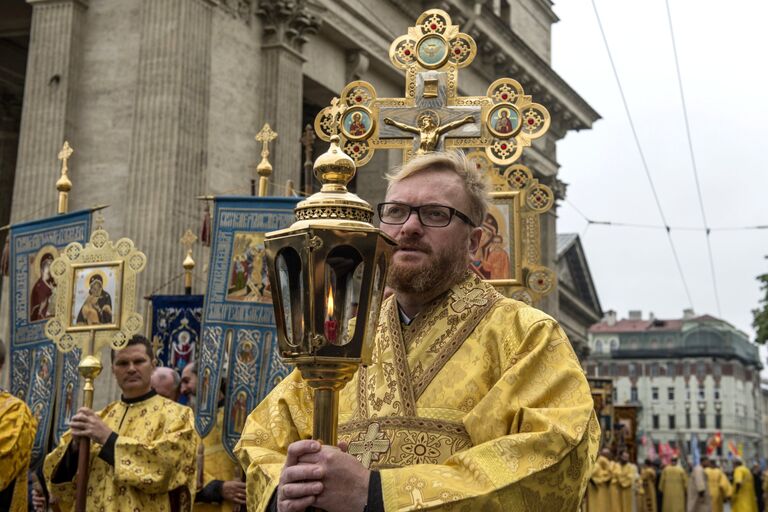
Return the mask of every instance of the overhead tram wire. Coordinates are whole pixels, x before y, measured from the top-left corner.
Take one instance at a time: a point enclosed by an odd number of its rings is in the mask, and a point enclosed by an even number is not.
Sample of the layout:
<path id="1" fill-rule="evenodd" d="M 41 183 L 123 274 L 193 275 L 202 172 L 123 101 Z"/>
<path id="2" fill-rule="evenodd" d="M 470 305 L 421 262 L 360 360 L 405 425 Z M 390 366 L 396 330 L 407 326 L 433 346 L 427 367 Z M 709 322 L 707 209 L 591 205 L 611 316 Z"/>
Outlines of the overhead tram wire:
<path id="1" fill-rule="evenodd" d="M 708 253 L 713 289 L 715 297 L 718 315 L 722 317 L 719 296 L 712 251 L 710 236 L 710 232 L 706 215 L 694 151 L 693 147 L 687 107 L 681 75 L 675 36 L 669 3 L 669 0 L 665 0 L 667 16 L 669 26 L 675 65 L 681 100 L 688 146 L 701 214 L 705 229 L 705 235 Z"/>
<path id="2" fill-rule="evenodd" d="M 614 61 L 596 4 L 595 0 L 591 0 L 592 6 L 605 47 L 618 88 L 622 102 L 644 170 L 648 180 L 659 214 L 665 227 L 667 236 L 677 268 L 688 300 L 689 306 L 693 309 L 693 302 L 689 287 L 685 277 L 677 250 L 671 235 L 671 229 L 665 215 L 662 207 L 652 178 L 650 174 L 649 169 L 628 105 L 624 91 Z"/>

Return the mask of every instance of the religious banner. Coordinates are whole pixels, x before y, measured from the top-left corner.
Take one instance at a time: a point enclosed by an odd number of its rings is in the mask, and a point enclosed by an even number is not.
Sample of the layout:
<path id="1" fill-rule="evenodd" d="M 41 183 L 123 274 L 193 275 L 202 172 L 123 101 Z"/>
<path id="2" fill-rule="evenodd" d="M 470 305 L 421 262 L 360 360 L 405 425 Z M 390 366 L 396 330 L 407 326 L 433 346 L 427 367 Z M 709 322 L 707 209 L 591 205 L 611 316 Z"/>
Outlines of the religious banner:
<path id="1" fill-rule="evenodd" d="M 51 271 L 52 264 L 67 245 L 73 242 L 86 243 L 91 227 L 91 209 L 15 225 L 10 228 L 10 265 L 12 306 L 10 310 L 11 320 L 10 367 L 10 392 L 28 404 L 39 424 L 32 453 L 31 466 L 38 466 L 47 452 L 47 442 L 53 429 L 55 443 L 68 427 L 68 420 L 77 408 L 79 384 L 78 364 L 80 359 L 79 349 L 67 354 L 59 354 L 54 344 L 45 334 L 46 322 L 55 315 L 55 306 L 58 290 Z"/>
<path id="2" fill-rule="evenodd" d="M 180 373 L 187 364 L 194 361 L 200 333 L 203 309 L 203 295 L 155 295 L 150 298 L 152 305 L 152 320 L 151 325 L 152 343 L 155 348 L 155 356 L 160 365 L 172 368 Z"/>
<path id="3" fill-rule="evenodd" d="M 267 271 L 264 238 L 265 233 L 289 227 L 294 220 L 293 210 L 299 198 L 249 197 L 224 197 L 215 199 L 213 222 L 213 238 L 199 356 L 196 422 L 196 429 L 201 436 L 206 436 L 215 425 L 218 406 L 218 396 L 222 382 L 227 387 L 222 438 L 224 446 L 231 455 L 242 430 L 247 415 L 290 370 L 281 362 L 277 348 L 276 326 Z"/>

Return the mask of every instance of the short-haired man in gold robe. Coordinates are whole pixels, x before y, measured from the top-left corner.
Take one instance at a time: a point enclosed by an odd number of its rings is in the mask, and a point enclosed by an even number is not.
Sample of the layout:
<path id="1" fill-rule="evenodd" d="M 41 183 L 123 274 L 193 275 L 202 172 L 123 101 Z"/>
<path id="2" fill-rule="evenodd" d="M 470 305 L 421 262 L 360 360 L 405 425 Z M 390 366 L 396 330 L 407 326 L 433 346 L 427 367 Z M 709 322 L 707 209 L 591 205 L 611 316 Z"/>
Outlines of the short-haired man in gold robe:
<path id="1" fill-rule="evenodd" d="M 217 421 L 210 433 L 203 440 L 198 450 L 202 449 L 202 468 L 198 467 L 198 487 L 195 499 L 195 512 L 212 512 L 216 511 L 227 512 L 241 509 L 241 505 L 245 505 L 245 485 L 238 476 L 238 467 L 225 450 L 222 441 L 223 417 L 224 410 L 220 403 L 217 415 Z M 184 366 L 181 379 L 181 394 L 188 397 L 191 405 L 195 406 L 195 401 L 197 385 L 197 369 L 195 361 Z"/>
<path id="2" fill-rule="evenodd" d="M 662 504 L 661 509 L 665 512 L 685 512 L 686 508 L 686 496 L 688 481 L 687 475 L 682 467 L 678 466 L 678 457 L 673 457 L 670 464 L 663 469 L 659 482 L 659 489 L 662 494 Z"/>
<path id="3" fill-rule="evenodd" d="M 27 486 L 27 473 L 29 466 L 32 448 L 36 432 L 37 422 L 26 403 L 4 390 L 0 389 L 0 510 L 14 512 L 26 512 L 28 507 Z M 4 343 L 0 339 L 0 372 L 5 364 L 6 351 Z"/>
<path id="4" fill-rule="evenodd" d="M 190 511 L 195 488 L 196 449 L 198 437 L 194 429 L 192 410 L 159 395 L 151 388 L 150 381 L 154 366 L 151 346 L 146 338 L 137 335 L 130 339 L 126 347 L 112 353 L 112 371 L 123 397 L 97 412 L 82 406 L 70 420 L 70 430 L 64 433 L 58 447 L 46 457 L 44 468 L 46 482 L 51 493 L 59 498 L 59 505 L 62 511 L 74 508 L 75 481 L 79 440 L 86 437 L 91 440 L 90 469 L 87 487 L 86 510 L 111 512 L 140 510 L 144 512 Z"/>
<path id="5" fill-rule="evenodd" d="M 711 499 L 711 504 L 712 512 L 724 512 L 724 501 L 730 498 L 731 492 L 731 485 L 726 475 L 720 468 L 716 466 L 714 462 L 708 458 L 702 458 L 702 466 L 704 466 L 704 471 L 707 478 L 709 495 Z"/>
<path id="6" fill-rule="evenodd" d="M 295 370 L 250 414 L 236 451 L 247 474 L 248 510 L 301 510 L 310 505 L 331 512 L 339 511 L 428 509 L 572 511 L 579 507 L 598 452 L 599 432 L 588 383 L 565 333 L 555 320 L 537 309 L 504 297 L 468 270 L 471 256 L 477 250 L 488 205 L 485 178 L 461 153 L 433 153 L 417 157 L 390 176 L 386 200 L 378 209 L 383 231 L 397 241 L 387 281 L 393 293 L 382 305 L 371 366 L 361 368 L 340 394 L 339 439 L 344 451 L 312 440 L 312 392 Z"/>

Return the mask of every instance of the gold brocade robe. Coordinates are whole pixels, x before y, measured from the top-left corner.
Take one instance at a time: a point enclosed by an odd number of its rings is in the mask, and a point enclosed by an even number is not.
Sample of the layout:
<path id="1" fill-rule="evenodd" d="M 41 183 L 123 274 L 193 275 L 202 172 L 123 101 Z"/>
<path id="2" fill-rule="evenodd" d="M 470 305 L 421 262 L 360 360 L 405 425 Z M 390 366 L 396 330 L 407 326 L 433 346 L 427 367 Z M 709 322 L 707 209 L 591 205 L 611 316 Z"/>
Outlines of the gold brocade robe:
<path id="1" fill-rule="evenodd" d="M 639 503 L 638 512 L 657 512 L 658 508 L 656 490 L 656 470 L 650 467 L 645 467 L 641 473 L 641 477 L 643 493 L 638 500 Z"/>
<path id="2" fill-rule="evenodd" d="M 612 510 L 611 501 L 610 487 L 613 476 L 611 469 L 611 462 L 602 455 L 598 457 L 592 473 L 588 487 L 588 494 L 587 498 L 588 512 L 606 512 Z"/>
<path id="3" fill-rule="evenodd" d="M 377 331 L 372 365 L 361 369 L 340 394 L 339 437 L 366 467 L 380 469 L 385 510 L 437 509 L 442 510 L 577 511 L 594 463 L 600 434 L 587 381 L 567 338 L 557 323 L 545 314 L 522 303 L 505 298 L 474 276 L 469 276 L 427 307 L 408 327 L 401 324 L 395 299 L 391 298 L 384 302 Z M 312 436 L 312 392 L 295 370 L 251 413 L 235 452 L 247 472 L 248 511 L 263 511 L 277 485 L 289 443 Z"/>
<path id="4" fill-rule="evenodd" d="M 219 408 L 215 425 L 209 434 L 202 441 L 204 450 L 202 484 L 203 488 L 214 480 L 228 481 L 241 479 L 237 465 L 229 456 L 222 443 L 222 435 L 224 408 Z M 195 503 L 193 509 L 197 512 L 229 512 L 233 510 L 232 503 L 226 501 L 219 504 Z"/>
<path id="5" fill-rule="evenodd" d="M 687 481 L 687 476 L 683 468 L 677 465 L 669 465 L 663 469 L 660 477 L 659 488 L 663 495 L 661 508 L 665 512 L 685 512 Z"/>
<path id="6" fill-rule="evenodd" d="M 131 403 L 116 401 L 97 413 L 118 436 L 114 450 L 114 467 L 98 457 L 102 446 L 92 442 L 86 507 L 87 511 L 112 512 L 164 512 L 174 510 L 190 511 L 195 491 L 196 463 L 196 449 L 199 439 L 194 429 L 192 410 L 158 395 L 154 395 L 142 401 Z M 51 482 L 53 475 L 66 454 L 71 440 L 71 432 L 66 431 L 57 448 L 46 457 L 44 467 L 46 482 L 51 493 L 58 497 L 62 511 L 74 509 L 75 481 L 55 484 Z"/>
<path id="7" fill-rule="evenodd" d="M 27 473 L 37 426 L 37 422 L 25 402 L 5 391 L 0 390 L 0 491 L 5 491 L 12 486 L 12 497 L 9 512 L 26 512 L 28 507 L 27 492 Z"/>
<path id="8" fill-rule="evenodd" d="M 721 469 L 709 467 L 704 469 L 705 474 L 708 482 L 708 491 L 711 498 L 712 512 L 723 512 L 724 508 L 724 499 L 731 497 L 731 485 L 726 476 Z"/>
<path id="9" fill-rule="evenodd" d="M 753 479 L 750 470 L 743 465 L 734 468 L 732 503 L 732 512 L 757 512 L 757 505 Z M 740 485 L 737 492 L 736 485 Z"/>

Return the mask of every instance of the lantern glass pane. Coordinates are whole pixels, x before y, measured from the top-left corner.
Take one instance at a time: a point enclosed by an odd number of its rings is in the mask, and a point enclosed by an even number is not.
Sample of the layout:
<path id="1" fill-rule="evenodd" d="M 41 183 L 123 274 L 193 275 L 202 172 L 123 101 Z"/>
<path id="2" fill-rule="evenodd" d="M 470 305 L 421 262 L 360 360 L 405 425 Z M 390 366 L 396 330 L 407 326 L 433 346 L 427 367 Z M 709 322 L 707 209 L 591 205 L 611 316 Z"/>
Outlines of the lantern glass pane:
<path id="1" fill-rule="evenodd" d="M 371 289 L 371 304 L 366 325 L 365 324 L 366 332 L 364 334 L 365 338 L 364 343 L 369 346 L 373 346 L 375 334 L 382 302 L 383 294 L 386 259 L 380 258 L 375 267 L 373 285 Z"/>
<path id="2" fill-rule="evenodd" d="M 281 301 L 286 340 L 291 347 L 298 347 L 303 336 L 303 288 L 301 260 L 294 250 L 290 248 L 286 248 L 279 253 L 276 259 L 276 263 L 279 293 Z"/>
<path id="3" fill-rule="evenodd" d="M 323 320 L 323 332 L 329 344 L 338 345 L 345 345 L 352 341 L 355 327 L 355 319 L 360 301 L 360 292 L 364 266 L 361 256 L 354 248 L 346 246 L 340 246 L 331 251 L 326 260 L 325 273 L 325 304 Z"/>

